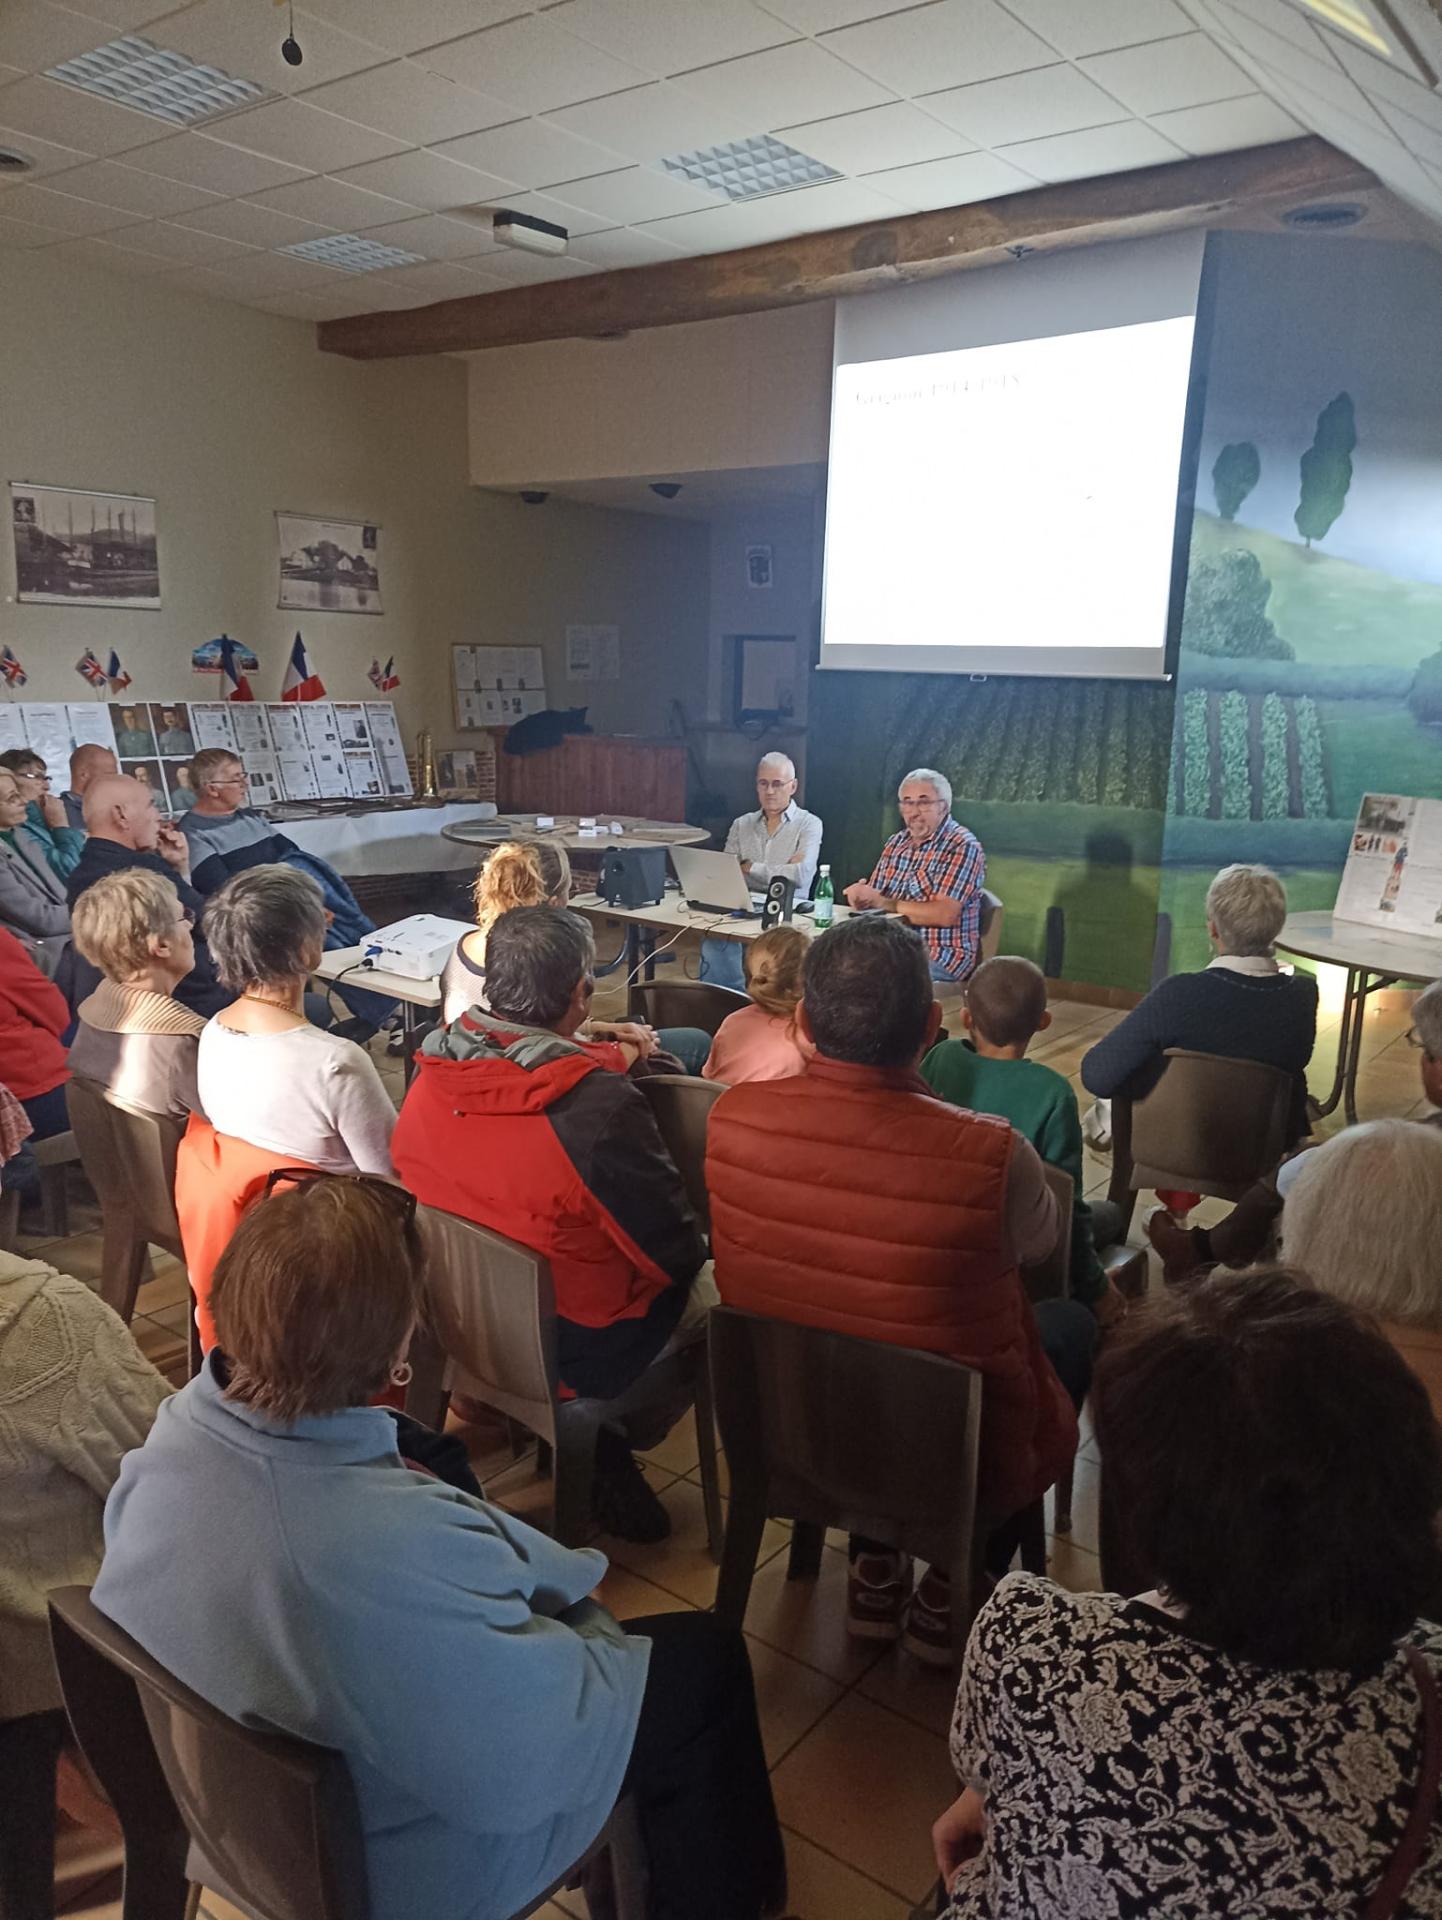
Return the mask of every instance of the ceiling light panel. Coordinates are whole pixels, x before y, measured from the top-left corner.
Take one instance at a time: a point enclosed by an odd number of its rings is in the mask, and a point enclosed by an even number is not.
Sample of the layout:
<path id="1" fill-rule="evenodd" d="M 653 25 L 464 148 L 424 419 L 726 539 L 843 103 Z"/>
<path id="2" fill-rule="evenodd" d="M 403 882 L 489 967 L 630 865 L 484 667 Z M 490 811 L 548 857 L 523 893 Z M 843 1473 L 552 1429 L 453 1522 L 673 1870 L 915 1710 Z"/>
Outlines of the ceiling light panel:
<path id="1" fill-rule="evenodd" d="M 350 274 L 362 274 L 421 263 L 424 257 L 397 247 L 385 245 L 355 233 L 324 236 L 295 243 L 279 249 L 280 253 L 302 260 L 321 264 Z"/>
<path id="2" fill-rule="evenodd" d="M 769 135 L 761 135 L 696 151 L 664 157 L 660 163 L 667 172 L 725 196 L 732 201 L 746 201 L 841 178 L 837 170 Z"/>
<path id="3" fill-rule="evenodd" d="M 122 106 L 132 108 L 181 128 L 266 98 L 266 89 L 259 83 L 188 59 L 184 54 L 161 48 L 139 35 L 125 35 L 85 54 L 68 59 L 47 70 L 45 77 Z"/>

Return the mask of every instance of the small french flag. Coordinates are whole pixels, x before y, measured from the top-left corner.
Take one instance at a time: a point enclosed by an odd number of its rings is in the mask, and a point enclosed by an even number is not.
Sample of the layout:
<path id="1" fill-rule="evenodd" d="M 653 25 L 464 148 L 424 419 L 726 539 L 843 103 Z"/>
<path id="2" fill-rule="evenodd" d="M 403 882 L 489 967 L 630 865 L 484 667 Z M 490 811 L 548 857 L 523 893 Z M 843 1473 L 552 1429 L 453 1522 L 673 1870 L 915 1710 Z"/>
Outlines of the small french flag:
<path id="1" fill-rule="evenodd" d="M 384 692 L 396 689 L 400 685 L 399 677 L 394 668 L 394 659 L 392 655 L 389 659 L 378 683 L 380 690 Z"/>
<path id="2" fill-rule="evenodd" d="M 220 651 L 220 670 L 223 678 L 229 682 L 231 689 L 226 697 L 229 702 L 250 702 L 254 700 L 254 695 L 247 677 L 238 664 L 236 656 L 240 650 L 238 644 L 227 635 L 221 635 L 217 643 Z"/>
<path id="3" fill-rule="evenodd" d="M 326 690 L 319 676 L 310 671 L 301 637 L 297 632 L 285 676 L 281 696 L 282 701 L 306 701 L 324 698 Z"/>
<path id="4" fill-rule="evenodd" d="M 117 696 L 131 684 L 132 677 L 123 669 L 117 651 L 111 648 L 106 674 L 112 694 Z"/>

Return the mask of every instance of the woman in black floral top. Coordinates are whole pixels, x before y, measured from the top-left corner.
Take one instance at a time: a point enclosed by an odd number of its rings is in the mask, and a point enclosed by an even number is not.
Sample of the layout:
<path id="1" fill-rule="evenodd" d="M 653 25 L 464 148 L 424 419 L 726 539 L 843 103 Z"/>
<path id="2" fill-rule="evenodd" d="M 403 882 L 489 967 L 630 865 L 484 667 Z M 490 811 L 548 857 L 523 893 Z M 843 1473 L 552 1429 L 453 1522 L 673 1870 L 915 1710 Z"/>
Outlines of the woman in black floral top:
<path id="1" fill-rule="evenodd" d="M 966 1656 L 952 1732 L 952 1756 L 966 1790 L 933 1831 L 953 1920 L 1317 1920 L 1324 1916 L 1442 1920 L 1442 1832 L 1433 1784 L 1409 1875 L 1402 1840 L 1437 1743 L 1425 1739 L 1423 1701 L 1442 1665 L 1442 1629 L 1418 1618 L 1442 1588 L 1436 1521 L 1442 1505 L 1442 1450 L 1424 1390 L 1388 1345 L 1357 1316 L 1279 1268 L 1219 1276 L 1139 1317 L 1106 1356 L 1095 1381 L 1095 1419 L 1109 1484 L 1135 1555 L 1158 1589 L 1138 1599 L 1071 1593 L 1032 1575 L 1008 1576 L 979 1617 Z M 1388 1875 L 1406 1887 L 1379 1904 Z"/>

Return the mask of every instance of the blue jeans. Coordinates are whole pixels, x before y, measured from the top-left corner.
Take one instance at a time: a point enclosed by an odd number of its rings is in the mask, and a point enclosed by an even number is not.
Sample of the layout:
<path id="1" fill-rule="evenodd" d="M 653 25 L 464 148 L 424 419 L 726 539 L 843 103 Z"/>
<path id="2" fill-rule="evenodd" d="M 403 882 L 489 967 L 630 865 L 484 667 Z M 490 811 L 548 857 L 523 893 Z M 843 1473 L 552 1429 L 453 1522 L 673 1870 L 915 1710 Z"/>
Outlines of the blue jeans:
<path id="1" fill-rule="evenodd" d="M 685 1027 L 658 1029 L 659 1045 L 680 1060 L 687 1074 L 693 1077 L 699 1076 L 711 1049 L 711 1036 L 703 1030 Z"/>
<path id="2" fill-rule="evenodd" d="M 933 981 L 960 988 L 964 983 L 967 976 L 964 972 L 959 974 L 948 971 L 937 959 L 929 958 L 930 975 Z"/>
<path id="3" fill-rule="evenodd" d="M 703 981 L 728 987 L 741 992 L 745 991 L 742 942 L 708 935 L 702 942 L 699 978 Z"/>

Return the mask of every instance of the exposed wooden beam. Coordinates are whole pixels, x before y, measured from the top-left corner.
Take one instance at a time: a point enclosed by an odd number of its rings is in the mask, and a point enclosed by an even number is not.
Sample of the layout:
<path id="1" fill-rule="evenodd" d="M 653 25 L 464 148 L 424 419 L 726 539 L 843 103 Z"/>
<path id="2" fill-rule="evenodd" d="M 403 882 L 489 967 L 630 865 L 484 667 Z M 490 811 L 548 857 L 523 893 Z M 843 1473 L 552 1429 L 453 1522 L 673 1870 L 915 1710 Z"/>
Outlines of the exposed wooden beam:
<path id="1" fill-rule="evenodd" d="M 320 349 L 358 359 L 458 352 L 690 322 L 856 294 L 996 262 L 1008 252 L 1058 249 L 1223 221 L 1243 208 L 1361 192 L 1376 184 L 1373 174 L 1319 138 L 1310 138 L 1030 190 L 987 201 L 798 237 L 757 247 L 454 299 L 408 310 L 368 313 L 319 324 Z"/>

